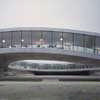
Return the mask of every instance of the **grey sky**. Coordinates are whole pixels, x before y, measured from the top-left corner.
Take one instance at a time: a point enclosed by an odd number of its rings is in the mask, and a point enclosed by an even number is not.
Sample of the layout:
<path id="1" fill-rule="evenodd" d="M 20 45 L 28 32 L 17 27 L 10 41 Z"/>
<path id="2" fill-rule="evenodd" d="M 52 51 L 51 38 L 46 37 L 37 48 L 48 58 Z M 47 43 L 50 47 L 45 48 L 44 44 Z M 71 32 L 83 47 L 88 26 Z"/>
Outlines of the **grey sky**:
<path id="1" fill-rule="evenodd" d="M 0 0 L 0 28 L 11 27 L 46 27 L 69 28 L 73 29 L 82 30 L 93 31 L 100 32 L 100 21 L 99 23 L 100 17 L 100 0 Z"/>

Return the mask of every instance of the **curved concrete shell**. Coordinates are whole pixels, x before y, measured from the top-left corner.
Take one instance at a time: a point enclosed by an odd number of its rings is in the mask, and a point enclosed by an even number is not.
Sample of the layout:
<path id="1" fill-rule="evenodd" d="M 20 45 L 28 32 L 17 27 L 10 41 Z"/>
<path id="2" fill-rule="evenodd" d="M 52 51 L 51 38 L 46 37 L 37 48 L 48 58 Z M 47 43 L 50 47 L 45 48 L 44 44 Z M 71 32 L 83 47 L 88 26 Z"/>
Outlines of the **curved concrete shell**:
<path id="1" fill-rule="evenodd" d="M 34 59 L 43 59 L 63 61 L 68 61 L 76 63 L 83 63 L 87 64 L 100 65 L 100 34 L 98 33 L 92 32 L 80 31 L 68 29 L 47 28 L 37 27 L 33 27 L 27 28 L 23 27 L 25 28 L 16 28 L 0 29 L 0 68 L 7 68 L 8 64 L 14 61 L 20 60 L 24 60 L 29 59 L 27 60 Z"/>

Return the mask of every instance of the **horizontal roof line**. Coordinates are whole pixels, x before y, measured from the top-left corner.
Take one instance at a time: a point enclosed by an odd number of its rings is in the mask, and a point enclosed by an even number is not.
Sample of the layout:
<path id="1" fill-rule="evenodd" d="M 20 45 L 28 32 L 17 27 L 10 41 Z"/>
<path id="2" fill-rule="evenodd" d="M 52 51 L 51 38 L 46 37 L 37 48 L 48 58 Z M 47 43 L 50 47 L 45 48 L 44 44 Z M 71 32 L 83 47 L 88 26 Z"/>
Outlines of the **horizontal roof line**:
<path id="1" fill-rule="evenodd" d="M 36 30 L 43 31 L 50 31 L 61 32 L 65 32 L 76 33 L 83 34 L 96 36 L 100 36 L 100 33 L 95 32 L 91 32 L 78 30 L 69 29 L 63 28 L 56 28 L 42 27 L 16 27 L 12 28 L 6 28 L 0 29 L 0 32 L 15 31 L 24 31 L 24 30 L 28 31 L 32 30 L 30 31 L 38 31 Z"/>

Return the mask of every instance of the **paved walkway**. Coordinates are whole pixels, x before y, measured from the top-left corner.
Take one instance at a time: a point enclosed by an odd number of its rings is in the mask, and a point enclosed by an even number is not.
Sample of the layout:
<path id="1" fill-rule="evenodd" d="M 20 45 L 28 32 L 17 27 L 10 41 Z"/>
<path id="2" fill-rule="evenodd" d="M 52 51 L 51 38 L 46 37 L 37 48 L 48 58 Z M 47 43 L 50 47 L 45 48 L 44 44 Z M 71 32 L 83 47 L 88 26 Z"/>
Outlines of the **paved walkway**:
<path id="1" fill-rule="evenodd" d="M 37 82 L 14 82 L 0 81 L 0 100 L 100 100 L 100 82 L 60 82 L 56 81 L 52 82 L 47 81 Z"/>

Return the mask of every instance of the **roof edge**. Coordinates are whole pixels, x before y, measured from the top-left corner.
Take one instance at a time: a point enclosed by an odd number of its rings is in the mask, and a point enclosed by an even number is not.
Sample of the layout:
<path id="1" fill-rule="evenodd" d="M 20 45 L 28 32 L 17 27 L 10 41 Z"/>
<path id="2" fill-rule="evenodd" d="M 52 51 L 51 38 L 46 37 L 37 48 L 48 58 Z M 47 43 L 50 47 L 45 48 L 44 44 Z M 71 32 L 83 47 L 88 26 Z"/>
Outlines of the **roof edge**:
<path id="1" fill-rule="evenodd" d="M 83 34 L 96 36 L 100 36 L 100 33 L 94 32 L 85 31 L 81 30 L 77 30 L 64 28 L 59 28 L 45 27 L 14 27 L 10 28 L 4 28 L 0 29 L 0 32 L 4 32 L 9 31 L 7 32 L 12 31 L 21 31 L 22 29 L 22 31 L 26 30 L 29 31 L 27 30 L 38 31 L 36 30 L 43 31 L 50 31 L 61 32 L 65 32 L 76 33 Z"/>

